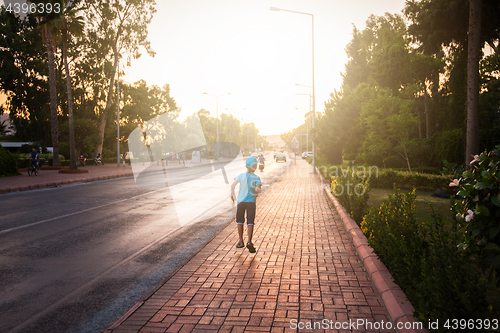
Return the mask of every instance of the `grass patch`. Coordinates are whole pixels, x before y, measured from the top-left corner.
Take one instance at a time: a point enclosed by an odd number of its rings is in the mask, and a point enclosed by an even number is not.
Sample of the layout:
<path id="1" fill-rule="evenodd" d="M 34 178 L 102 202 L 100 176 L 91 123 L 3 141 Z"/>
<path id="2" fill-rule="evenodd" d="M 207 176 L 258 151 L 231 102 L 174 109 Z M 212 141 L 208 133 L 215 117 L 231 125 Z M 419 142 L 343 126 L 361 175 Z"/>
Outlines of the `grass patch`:
<path id="1" fill-rule="evenodd" d="M 432 220 L 432 211 L 428 204 L 431 203 L 435 212 L 441 214 L 445 223 L 452 223 L 452 214 L 450 210 L 450 200 L 442 198 L 434 197 L 432 195 L 433 191 L 422 191 L 416 190 L 417 197 L 414 202 L 415 207 L 414 216 L 418 222 Z M 389 195 L 394 193 L 394 190 L 378 188 L 371 188 L 369 193 L 368 206 L 379 208 L 383 201 L 387 199 Z M 410 192 L 406 190 L 402 190 L 402 192 Z"/>

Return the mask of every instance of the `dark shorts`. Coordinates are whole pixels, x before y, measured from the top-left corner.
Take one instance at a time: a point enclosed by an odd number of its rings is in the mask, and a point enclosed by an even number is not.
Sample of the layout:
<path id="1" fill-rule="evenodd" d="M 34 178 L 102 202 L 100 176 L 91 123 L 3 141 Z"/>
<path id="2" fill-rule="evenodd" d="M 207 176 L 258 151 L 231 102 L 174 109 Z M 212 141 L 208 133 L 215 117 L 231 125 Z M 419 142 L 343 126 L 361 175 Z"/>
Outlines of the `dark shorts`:
<path id="1" fill-rule="evenodd" d="M 236 220 L 237 224 L 241 225 L 244 224 L 245 220 L 244 216 L 246 210 L 247 224 L 249 226 L 253 226 L 254 224 L 255 217 L 256 213 L 256 203 L 250 202 L 240 202 L 237 206 Z"/>

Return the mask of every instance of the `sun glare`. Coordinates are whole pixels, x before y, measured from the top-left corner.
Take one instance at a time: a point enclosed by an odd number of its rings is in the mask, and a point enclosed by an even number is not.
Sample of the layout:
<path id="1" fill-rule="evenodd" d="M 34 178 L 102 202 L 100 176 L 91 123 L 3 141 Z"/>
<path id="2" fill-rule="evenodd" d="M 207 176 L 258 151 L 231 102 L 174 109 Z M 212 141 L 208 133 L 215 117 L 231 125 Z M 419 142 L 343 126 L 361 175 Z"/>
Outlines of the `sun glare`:
<path id="1" fill-rule="evenodd" d="M 202 94 L 205 92 L 215 95 L 232 94 L 219 99 L 219 114 L 228 110 L 245 110 L 231 113 L 243 122 L 255 122 L 262 134 L 279 134 L 290 130 L 304 123 L 303 111 L 295 108 L 309 109 L 309 96 L 298 96 L 297 93 L 312 94 L 311 88 L 297 86 L 294 84 L 312 85 L 311 16 L 268 10 L 272 6 L 313 13 L 315 21 L 315 61 L 316 111 L 321 112 L 325 101 L 329 100 L 329 94 L 340 87 L 346 57 L 344 49 L 352 37 L 352 22 L 360 28 L 370 14 L 375 13 L 375 3 L 366 1 L 363 7 L 321 1 L 308 3 L 300 1 L 285 1 L 275 0 L 271 5 L 267 0 L 239 1 L 215 1 L 188 0 L 175 2 L 162 2 L 158 4 L 158 11 L 150 27 L 148 39 L 157 55 L 154 59 L 145 55 L 125 70 L 132 75 L 125 76 L 131 82 L 144 78 L 148 84 L 162 85 L 169 83 L 172 95 L 185 114 L 191 114 L 203 108 L 215 115 L 215 98 Z M 404 0 L 390 0 L 400 8 Z"/>

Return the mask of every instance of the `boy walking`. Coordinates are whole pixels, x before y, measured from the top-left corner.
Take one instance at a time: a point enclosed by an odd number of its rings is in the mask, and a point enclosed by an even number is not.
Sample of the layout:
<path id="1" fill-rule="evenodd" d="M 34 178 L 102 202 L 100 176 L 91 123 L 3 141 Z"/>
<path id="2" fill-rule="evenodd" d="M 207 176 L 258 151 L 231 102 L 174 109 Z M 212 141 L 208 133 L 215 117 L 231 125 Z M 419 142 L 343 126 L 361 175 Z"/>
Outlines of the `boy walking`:
<path id="1" fill-rule="evenodd" d="M 261 191 L 262 184 L 260 178 L 256 175 L 254 173 L 257 168 L 258 162 L 255 157 L 249 157 L 246 161 L 247 172 L 237 176 L 231 187 L 231 199 L 234 204 L 236 196 L 234 191 L 237 184 L 240 183 L 240 187 L 237 199 L 237 207 L 236 220 L 238 227 L 239 241 L 236 246 L 238 248 L 244 248 L 243 233 L 243 227 L 245 220 L 245 212 L 246 210 L 248 242 L 246 246 L 251 254 L 256 252 L 252 240 L 255 216 L 256 214 L 256 197 Z"/>

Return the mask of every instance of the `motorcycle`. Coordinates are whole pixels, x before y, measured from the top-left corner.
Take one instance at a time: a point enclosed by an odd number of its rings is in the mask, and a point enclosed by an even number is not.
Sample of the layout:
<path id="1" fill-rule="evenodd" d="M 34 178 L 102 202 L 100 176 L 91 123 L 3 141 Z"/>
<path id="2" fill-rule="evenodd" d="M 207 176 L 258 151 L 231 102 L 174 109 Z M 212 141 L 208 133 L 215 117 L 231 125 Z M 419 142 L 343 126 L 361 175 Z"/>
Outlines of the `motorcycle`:
<path id="1" fill-rule="evenodd" d="M 86 159 L 87 158 L 82 155 L 79 155 L 77 162 L 76 161 L 77 166 L 83 166 L 84 168 L 86 160 Z"/>
<path id="2" fill-rule="evenodd" d="M 99 153 L 94 159 L 94 164 L 97 165 L 104 165 L 104 164 L 101 158 L 101 154 Z"/>
<path id="3" fill-rule="evenodd" d="M 259 162 L 259 170 L 262 172 L 264 169 L 264 165 L 265 167 L 264 162 Z"/>

